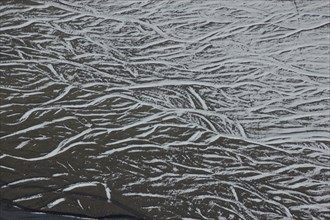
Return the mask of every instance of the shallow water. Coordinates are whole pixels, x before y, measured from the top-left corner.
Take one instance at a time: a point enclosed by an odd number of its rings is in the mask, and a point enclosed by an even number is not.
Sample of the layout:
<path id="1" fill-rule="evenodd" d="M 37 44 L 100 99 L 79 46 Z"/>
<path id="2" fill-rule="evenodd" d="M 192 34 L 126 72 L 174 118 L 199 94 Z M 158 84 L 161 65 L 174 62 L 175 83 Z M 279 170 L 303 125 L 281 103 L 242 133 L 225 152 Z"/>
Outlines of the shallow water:
<path id="1" fill-rule="evenodd" d="M 329 76 L 329 44 L 330 10 L 328 1 L 271 1 L 255 0 L 222 1 L 214 0 L 200 1 L 120 0 L 104 1 L 100 0 L 16 1 L 3 1 L 0 7 L 0 54 L 1 92 L 0 115 L 1 119 L 0 192 L 1 197 L 21 207 L 37 210 L 97 217 L 115 215 L 128 215 L 148 219 L 330 219 L 329 195 L 330 145 Z"/>

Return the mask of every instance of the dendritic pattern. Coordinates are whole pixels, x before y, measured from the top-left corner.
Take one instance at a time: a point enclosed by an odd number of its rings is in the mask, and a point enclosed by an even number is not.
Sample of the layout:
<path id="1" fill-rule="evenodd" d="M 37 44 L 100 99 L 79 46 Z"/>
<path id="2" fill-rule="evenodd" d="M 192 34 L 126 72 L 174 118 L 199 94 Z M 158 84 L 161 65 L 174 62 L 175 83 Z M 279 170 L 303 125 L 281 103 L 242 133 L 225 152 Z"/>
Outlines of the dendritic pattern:
<path id="1" fill-rule="evenodd" d="M 114 215 L 130 215 L 150 219 L 329 219 L 330 159 L 330 74 L 329 26 L 330 12 L 329 1 L 228 0 L 131 0 L 127 1 L 111 0 L 4 0 L 0 6 L 0 54 L 1 94 L 0 113 L 1 120 L 0 147 L 0 197 L 20 206 L 40 211 L 48 211 L 94 217 Z"/>

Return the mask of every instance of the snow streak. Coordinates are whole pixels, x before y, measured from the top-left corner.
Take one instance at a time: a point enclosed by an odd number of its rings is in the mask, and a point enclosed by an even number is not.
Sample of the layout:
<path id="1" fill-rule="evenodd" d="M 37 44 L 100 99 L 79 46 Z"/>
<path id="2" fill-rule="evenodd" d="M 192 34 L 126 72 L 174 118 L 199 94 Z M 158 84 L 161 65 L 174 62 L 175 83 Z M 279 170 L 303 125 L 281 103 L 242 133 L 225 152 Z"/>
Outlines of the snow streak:
<path id="1" fill-rule="evenodd" d="M 255 0 L 248 1 L 204 0 L 149 0 L 111 1 L 97 0 L 32 0 L 28 1 L 4 0 L 0 7 L 0 114 L 1 120 L 0 143 L 0 198 L 10 200 L 21 206 L 43 211 L 50 211 L 84 215 L 94 217 L 116 214 L 138 215 L 148 219 L 316 219 L 329 219 L 330 130 L 329 19 L 329 1 L 299 1 Z"/>

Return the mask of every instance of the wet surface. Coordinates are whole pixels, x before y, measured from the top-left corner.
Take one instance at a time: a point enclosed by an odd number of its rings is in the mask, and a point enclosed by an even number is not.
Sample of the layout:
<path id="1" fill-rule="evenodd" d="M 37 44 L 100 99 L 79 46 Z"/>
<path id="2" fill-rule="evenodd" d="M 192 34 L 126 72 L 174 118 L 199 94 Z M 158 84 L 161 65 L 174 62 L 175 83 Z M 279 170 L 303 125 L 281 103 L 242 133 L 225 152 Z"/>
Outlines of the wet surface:
<path id="1" fill-rule="evenodd" d="M 11 202 L 12 201 L 1 200 L 0 203 L 0 216 L 2 220 L 28 219 L 34 219 L 45 220 L 43 219 L 52 220 L 76 220 L 80 219 L 87 220 L 92 220 L 96 218 L 92 218 L 80 215 L 66 215 L 60 212 L 61 213 L 55 212 L 41 212 L 37 210 L 28 209 L 26 208 L 18 207 Z M 132 216 L 116 215 L 111 215 L 113 216 L 104 217 L 100 217 L 97 219 L 104 220 L 138 220 L 140 219 Z"/>
<path id="2" fill-rule="evenodd" d="M 94 217 L 126 215 L 149 219 L 330 219 L 329 194 L 330 131 L 329 90 L 329 44 L 330 10 L 328 1 L 164 1 L 87 1 L 34 1 L 2 1 L 0 8 L 0 65 L 1 83 L 0 87 L 1 147 L 0 163 L 1 199 L 32 210 Z"/>

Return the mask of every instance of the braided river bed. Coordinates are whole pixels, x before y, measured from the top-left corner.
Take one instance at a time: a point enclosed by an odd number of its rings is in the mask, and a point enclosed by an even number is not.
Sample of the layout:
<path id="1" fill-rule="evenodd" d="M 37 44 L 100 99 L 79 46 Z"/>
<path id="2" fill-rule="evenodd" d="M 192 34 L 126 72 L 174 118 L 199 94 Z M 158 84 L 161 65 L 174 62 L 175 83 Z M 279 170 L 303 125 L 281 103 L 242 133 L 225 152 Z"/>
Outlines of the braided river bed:
<path id="1" fill-rule="evenodd" d="M 267 0 L 126 0 L 2 0 L 0 6 L 0 117 L 1 121 L 0 142 L 0 197 L 3 211 L 9 203 L 21 208 L 7 208 L 19 214 L 21 219 L 44 219 L 39 213 L 53 213 L 49 219 L 67 219 L 67 215 L 95 218 L 125 215 L 143 219 L 295 219 L 330 219 L 330 75 L 329 52 L 330 8 L 328 0 L 297 0 L 293 1 Z M 15 219 L 9 215 L 0 214 L 0 219 Z M 22 210 L 30 210 L 24 218 Z"/>

